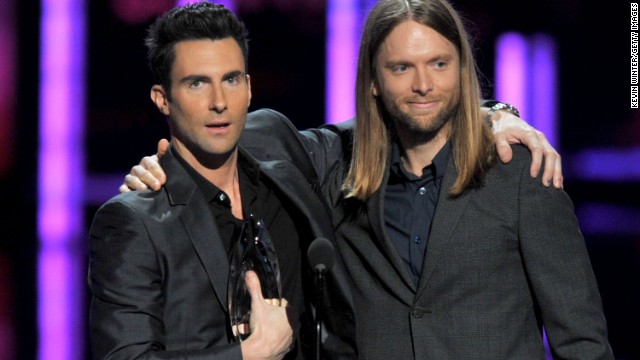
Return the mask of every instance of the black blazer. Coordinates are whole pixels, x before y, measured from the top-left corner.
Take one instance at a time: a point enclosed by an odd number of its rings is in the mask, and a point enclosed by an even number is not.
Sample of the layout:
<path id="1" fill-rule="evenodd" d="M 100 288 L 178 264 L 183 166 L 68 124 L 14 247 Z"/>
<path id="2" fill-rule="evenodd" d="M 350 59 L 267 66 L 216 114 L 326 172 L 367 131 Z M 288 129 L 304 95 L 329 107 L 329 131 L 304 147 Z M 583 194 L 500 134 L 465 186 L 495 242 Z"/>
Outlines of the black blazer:
<path id="1" fill-rule="evenodd" d="M 91 341 L 94 358 L 131 359 L 135 358 L 156 359 L 212 359 L 241 359 L 240 344 L 232 342 L 228 324 L 227 301 L 227 285 L 229 262 L 206 202 L 200 194 L 196 185 L 170 152 L 160 161 L 167 175 L 167 183 L 160 192 L 142 191 L 121 194 L 108 201 L 96 213 L 91 229 L 90 257 L 88 281 L 93 295 L 90 312 Z M 247 156 L 258 153 L 261 173 L 268 177 L 306 218 L 313 236 L 334 239 L 327 207 L 318 195 L 318 178 L 302 145 L 296 137 L 286 137 L 294 128 L 286 118 L 276 112 L 263 111 L 250 114 L 246 130 L 241 139 L 241 149 Z M 325 342 L 329 348 L 348 353 L 353 351 L 346 334 L 353 332 L 346 319 L 338 324 L 328 324 L 331 336 Z M 341 315 L 348 314 L 348 297 L 336 290 L 326 302 L 330 313 Z M 344 289 L 344 283 L 333 274 L 329 274 L 328 282 L 332 289 Z M 300 246 L 304 255 L 310 239 L 305 239 Z M 275 141 L 264 135 L 284 133 Z M 302 170 L 295 166 L 293 160 L 304 165 Z"/>

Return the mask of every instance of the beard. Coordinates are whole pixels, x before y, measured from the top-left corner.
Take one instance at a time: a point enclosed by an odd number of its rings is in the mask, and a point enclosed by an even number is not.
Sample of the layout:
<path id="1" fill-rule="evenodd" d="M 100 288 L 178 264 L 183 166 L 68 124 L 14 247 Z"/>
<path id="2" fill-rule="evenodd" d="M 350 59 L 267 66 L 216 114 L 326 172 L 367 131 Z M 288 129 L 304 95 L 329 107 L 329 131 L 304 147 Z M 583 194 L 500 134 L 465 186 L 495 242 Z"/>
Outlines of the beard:
<path id="1" fill-rule="evenodd" d="M 410 114 L 409 112 L 402 110 L 398 104 L 391 99 L 383 98 L 384 107 L 395 130 L 398 134 L 402 134 L 418 143 L 429 141 L 439 134 L 443 127 L 457 114 L 459 102 L 459 98 L 456 94 L 450 98 L 444 103 L 444 107 L 434 114 Z"/>

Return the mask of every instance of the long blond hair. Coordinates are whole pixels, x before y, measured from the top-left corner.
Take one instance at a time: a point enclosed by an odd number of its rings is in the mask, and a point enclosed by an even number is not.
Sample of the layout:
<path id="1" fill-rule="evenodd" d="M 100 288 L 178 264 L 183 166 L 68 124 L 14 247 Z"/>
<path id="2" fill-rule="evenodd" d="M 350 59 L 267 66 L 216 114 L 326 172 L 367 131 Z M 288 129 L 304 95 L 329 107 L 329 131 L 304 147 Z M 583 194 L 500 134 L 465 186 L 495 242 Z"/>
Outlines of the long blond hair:
<path id="1" fill-rule="evenodd" d="M 436 30 L 454 45 L 460 57 L 460 96 L 459 105 L 453 119 L 450 139 L 453 145 L 453 159 L 458 172 L 458 177 L 448 192 L 452 195 L 459 195 L 468 187 L 478 181 L 493 158 L 494 151 L 493 138 L 489 127 L 484 123 L 480 113 L 480 100 L 481 94 L 476 67 L 469 38 L 459 15 L 446 0 L 381 0 L 372 9 L 366 21 L 360 45 L 356 86 L 356 121 L 351 162 L 349 170 L 342 187 L 345 197 L 366 200 L 380 188 L 383 180 L 391 147 L 390 134 L 391 121 L 385 121 L 384 106 L 378 97 L 373 97 L 372 88 L 376 80 L 376 59 L 380 46 L 392 30 L 403 21 L 412 20 Z"/>

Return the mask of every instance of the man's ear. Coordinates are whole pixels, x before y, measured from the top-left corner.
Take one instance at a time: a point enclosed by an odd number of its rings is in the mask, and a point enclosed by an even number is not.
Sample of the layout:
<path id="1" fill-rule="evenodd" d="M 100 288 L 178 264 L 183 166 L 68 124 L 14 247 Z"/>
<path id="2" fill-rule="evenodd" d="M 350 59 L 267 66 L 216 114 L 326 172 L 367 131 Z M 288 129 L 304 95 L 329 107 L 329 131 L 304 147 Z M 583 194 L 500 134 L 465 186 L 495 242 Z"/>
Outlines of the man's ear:
<path id="1" fill-rule="evenodd" d="M 379 91 L 378 86 L 376 81 L 373 81 L 371 85 L 371 92 L 374 97 L 380 96 L 379 95 Z"/>
<path id="2" fill-rule="evenodd" d="M 162 85 L 157 84 L 153 85 L 150 91 L 150 96 L 151 100 L 155 103 L 160 112 L 168 117 L 170 114 L 170 110 L 169 108 L 167 95 Z"/>
<path id="3" fill-rule="evenodd" d="M 247 108 L 250 106 L 252 94 L 251 92 L 251 88 L 250 75 L 248 74 L 246 74 L 246 78 L 248 90 L 248 101 Z"/>

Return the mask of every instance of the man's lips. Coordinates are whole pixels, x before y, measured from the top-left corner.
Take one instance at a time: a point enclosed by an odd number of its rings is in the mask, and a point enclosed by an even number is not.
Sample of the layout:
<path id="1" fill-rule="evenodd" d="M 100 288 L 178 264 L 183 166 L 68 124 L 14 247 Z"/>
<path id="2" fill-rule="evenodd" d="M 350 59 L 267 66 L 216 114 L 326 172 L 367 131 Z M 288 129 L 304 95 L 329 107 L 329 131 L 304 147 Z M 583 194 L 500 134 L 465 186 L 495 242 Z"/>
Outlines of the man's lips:
<path id="1" fill-rule="evenodd" d="M 231 122 L 225 122 L 215 122 L 207 124 L 205 126 L 208 132 L 212 134 L 216 134 L 220 135 L 227 134 L 229 130 L 230 132 L 231 126 Z"/>
<path id="2" fill-rule="evenodd" d="M 428 109 L 436 106 L 439 102 L 439 100 L 429 100 L 422 99 L 418 100 L 410 100 L 407 102 L 409 106 L 417 108 Z"/>
<path id="3" fill-rule="evenodd" d="M 211 128 L 223 128 L 227 127 L 231 125 L 230 122 L 218 122 L 214 123 L 206 124 L 206 127 Z"/>

